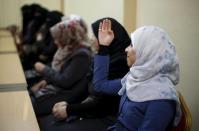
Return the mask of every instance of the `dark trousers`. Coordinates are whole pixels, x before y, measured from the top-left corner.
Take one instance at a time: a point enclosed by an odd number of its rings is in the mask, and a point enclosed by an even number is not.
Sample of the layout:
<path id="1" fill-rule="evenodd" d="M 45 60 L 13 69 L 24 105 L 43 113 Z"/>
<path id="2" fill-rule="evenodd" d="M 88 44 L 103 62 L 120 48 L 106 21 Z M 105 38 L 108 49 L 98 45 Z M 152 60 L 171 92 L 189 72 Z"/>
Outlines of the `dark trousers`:
<path id="1" fill-rule="evenodd" d="M 54 117 L 51 114 L 50 116 L 44 117 L 39 119 L 39 123 L 41 131 L 102 131 L 107 129 L 107 127 L 114 124 L 114 120 L 113 119 L 105 118 L 91 118 L 79 119 L 71 120 L 70 122 L 62 121 L 56 121 Z"/>

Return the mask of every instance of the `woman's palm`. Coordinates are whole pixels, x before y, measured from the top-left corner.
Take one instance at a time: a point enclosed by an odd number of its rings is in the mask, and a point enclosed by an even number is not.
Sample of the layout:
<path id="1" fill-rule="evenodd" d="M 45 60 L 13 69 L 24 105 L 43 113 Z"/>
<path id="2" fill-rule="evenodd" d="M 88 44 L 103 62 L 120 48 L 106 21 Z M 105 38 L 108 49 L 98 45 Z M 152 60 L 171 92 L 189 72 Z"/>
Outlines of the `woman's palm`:
<path id="1" fill-rule="evenodd" d="M 109 46 L 114 38 L 114 33 L 111 28 L 111 21 L 107 19 L 105 21 L 104 19 L 102 23 L 100 23 L 99 28 L 98 35 L 99 39 L 99 43 L 102 45 L 107 46 Z"/>
<path id="2" fill-rule="evenodd" d="M 111 31 L 105 30 L 107 31 L 99 31 L 98 37 L 99 35 L 99 40 L 100 44 L 104 45 L 108 45 L 106 46 L 110 45 L 110 44 L 114 38 L 114 34 L 112 30 Z"/>

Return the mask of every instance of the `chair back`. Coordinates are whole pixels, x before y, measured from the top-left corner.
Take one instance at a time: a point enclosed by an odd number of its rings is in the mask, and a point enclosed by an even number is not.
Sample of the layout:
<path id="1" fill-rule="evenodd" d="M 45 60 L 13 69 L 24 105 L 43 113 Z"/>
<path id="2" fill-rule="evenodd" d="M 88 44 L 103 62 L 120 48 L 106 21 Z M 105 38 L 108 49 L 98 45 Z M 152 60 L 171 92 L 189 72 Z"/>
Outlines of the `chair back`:
<path id="1" fill-rule="evenodd" d="M 173 127 L 171 131 L 191 131 L 192 123 L 192 118 L 191 113 L 181 93 L 178 91 L 180 102 L 181 103 L 182 117 L 180 121 L 180 122 L 177 127 Z"/>

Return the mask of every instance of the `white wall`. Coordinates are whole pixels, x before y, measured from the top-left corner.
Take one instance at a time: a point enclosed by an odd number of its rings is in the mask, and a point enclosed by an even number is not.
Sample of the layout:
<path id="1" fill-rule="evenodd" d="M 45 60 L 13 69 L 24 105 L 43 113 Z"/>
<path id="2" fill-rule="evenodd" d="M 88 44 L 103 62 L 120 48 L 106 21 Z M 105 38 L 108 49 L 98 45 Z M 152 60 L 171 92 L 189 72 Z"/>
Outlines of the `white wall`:
<path id="1" fill-rule="evenodd" d="M 180 60 L 181 74 L 180 85 L 179 83 L 178 88 L 182 93 L 184 97 L 190 108 L 192 114 L 193 120 L 193 126 L 192 131 L 198 131 L 199 127 L 198 120 L 199 122 L 199 105 L 197 101 L 199 94 L 199 86 L 198 88 L 199 82 L 199 50 L 198 52 L 199 46 L 199 1 L 197 0 L 137 0 L 137 27 L 144 25 L 151 25 L 149 24 L 157 25 L 165 29 L 169 34 L 176 46 L 178 55 Z"/>
<path id="2" fill-rule="evenodd" d="M 122 1 L 124 2 L 124 9 L 123 16 L 124 14 L 123 18 L 124 26 L 126 30 L 127 30 L 129 34 L 133 32 L 136 28 L 136 9 L 137 3 L 136 5 L 137 0 L 126 0 Z"/>
<path id="3" fill-rule="evenodd" d="M 26 4 L 37 3 L 50 10 L 57 10 L 61 11 L 61 0 L 0 0 L 0 27 L 5 27 L 10 25 L 15 24 L 19 26 L 21 26 L 21 13 L 20 9 L 22 5 Z"/>
<path id="4" fill-rule="evenodd" d="M 45 7 L 50 10 L 57 10 L 61 11 L 61 0 L 19 0 L 21 5 L 28 4 L 37 3 L 43 6 L 44 7 Z"/>
<path id="5" fill-rule="evenodd" d="M 72 14 L 76 14 L 82 16 L 87 23 L 89 28 L 89 34 L 92 34 L 91 31 L 90 27 L 91 23 L 92 23 L 97 20 L 101 18 L 109 16 L 114 18 L 123 24 L 123 0 L 117 0 L 117 3 L 116 0 L 65 0 L 64 3 L 65 11 L 64 11 L 66 15 Z"/>
<path id="6" fill-rule="evenodd" d="M 19 4 L 20 6 L 20 1 L 18 0 L 0 0 L 0 27 L 6 27 L 6 26 L 15 24 L 19 25 L 21 24 L 20 13 Z"/>

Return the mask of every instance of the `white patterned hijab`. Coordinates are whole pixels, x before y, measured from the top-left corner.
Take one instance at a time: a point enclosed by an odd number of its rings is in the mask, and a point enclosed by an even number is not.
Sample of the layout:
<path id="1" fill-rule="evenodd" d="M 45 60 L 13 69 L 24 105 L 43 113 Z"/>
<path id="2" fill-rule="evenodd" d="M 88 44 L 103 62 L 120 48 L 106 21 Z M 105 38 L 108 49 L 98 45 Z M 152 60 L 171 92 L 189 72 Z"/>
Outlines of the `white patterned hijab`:
<path id="1" fill-rule="evenodd" d="M 130 70 L 121 81 L 122 87 L 118 93 L 120 95 L 126 94 L 128 98 L 132 101 L 141 102 L 145 101 L 162 99 L 173 100 L 176 102 L 176 113 L 174 121 L 175 127 L 179 123 L 181 116 L 181 112 L 179 99 L 175 87 L 174 89 L 175 85 L 179 83 L 179 74 L 180 72 L 179 67 L 179 63 L 175 48 L 169 37 L 165 31 L 158 27 L 152 26 L 145 26 L 138 29 L 133 33 L 131 35 L 131 39 L 133 47 L 136 53 L 136 58 L 135 62 L 130 69 Z"/>
<path id="2" fill-rule="evenodd" d="M 132 92 L 137 88 L 145 86 L 147 88 L 149 88 L 155 86 L 160 86 L 161 84 L 161 88 L 167 87 L 171 87 L 173 88 L 179 81 L 179 64 L 175 48 L 169 37 L 165 31 L 158 27 L 152 26 L 145 26 L 138 29 L 133 33 L 131 35 L 131 39 L 134 50 L 135 48 L 136 56 L 136 60 L 135 62 L 130 69 L 130 70 L 126 76 L 122 79 L 122 83 L 123 87 L 119 92 L 120 95 L 122 95 L 126 89 L 126 91 L 129 98 L 134 97 L 130 95 L 133 93 Z"/>

